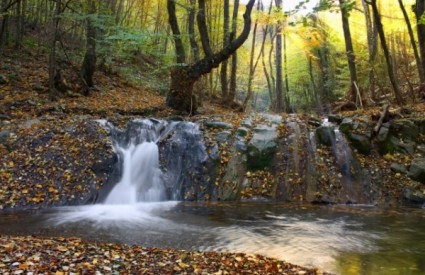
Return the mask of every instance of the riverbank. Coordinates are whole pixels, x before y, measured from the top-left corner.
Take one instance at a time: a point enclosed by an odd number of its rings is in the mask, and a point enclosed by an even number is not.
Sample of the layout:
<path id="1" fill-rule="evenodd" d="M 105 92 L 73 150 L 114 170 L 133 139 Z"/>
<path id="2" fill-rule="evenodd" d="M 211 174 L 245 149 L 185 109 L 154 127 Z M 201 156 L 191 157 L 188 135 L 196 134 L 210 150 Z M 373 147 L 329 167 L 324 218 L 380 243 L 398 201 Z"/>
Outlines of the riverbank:
<path id="1" fill-rule="evenodd" d="M 31 271 L 35 274 L 43 273 L 64 274 L 109 274 L 117 272 L 121 274 L 292 274 L 296 275 L 309 274 L 326 274 L 317 269 L 311 269 L 305 268 L 285 262 L 257 255 L 249 255 L 241 253 L 229 253 L 203 252 L 152 248 L 104 243 L 89 243 L 77 238 L 40 238 L 29 236 L 22 237 L 0 236 L 0 273 L 5 274 L 27 274 Z"/>

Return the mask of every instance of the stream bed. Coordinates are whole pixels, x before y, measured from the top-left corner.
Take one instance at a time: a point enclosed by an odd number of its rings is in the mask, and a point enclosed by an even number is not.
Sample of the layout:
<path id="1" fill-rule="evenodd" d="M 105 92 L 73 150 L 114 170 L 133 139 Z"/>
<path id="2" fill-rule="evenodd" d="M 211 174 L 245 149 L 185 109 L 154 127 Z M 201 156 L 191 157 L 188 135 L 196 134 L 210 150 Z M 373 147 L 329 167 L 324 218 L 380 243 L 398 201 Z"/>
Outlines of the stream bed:
<path id="1" fill-rule="evenodd" d="M 367 206 L 296 206 L 280 203 L 222 203 L 196 203 L 172 202 L 154 202 L 123 205 L 112 205 L 102 204 L 73 207 L 63 207 L 37 211 L 30 211 L 0 214 L 0 234 L 51 236 L 77 236 L 86 240 L 135 244 L 143 246 L 205 251 L 209 250 L 235 252 L 256 253 L 281 259 L 292 263 L 310 267 L 317 267 L 322 270 L 339 274 L 425 274 L 425 209 L 409 208 L 385 209 Z"/>

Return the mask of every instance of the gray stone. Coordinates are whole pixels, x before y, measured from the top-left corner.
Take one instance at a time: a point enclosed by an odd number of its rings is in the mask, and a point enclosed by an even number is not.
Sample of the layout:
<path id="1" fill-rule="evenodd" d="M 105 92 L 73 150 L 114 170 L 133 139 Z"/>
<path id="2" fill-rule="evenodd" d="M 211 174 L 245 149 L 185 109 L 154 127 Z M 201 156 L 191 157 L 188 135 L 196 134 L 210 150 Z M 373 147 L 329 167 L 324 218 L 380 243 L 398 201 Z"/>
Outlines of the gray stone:
<path id="1" fill-rule="evenodd" d="M 248 144 L 247 149 L 247 165 L 248 169 L 261 169 L 270 166 L 274 156 L 277 150 L 277 132 L 276 127 L 270 127 L 263 125 L 256 127 L 252 138 Z"/>
<path id="2" fill-rule="evenodd" d="M 419 190 L 414 190 L 409 188 L 405 188 L 403 191 L 403 195 L 404 199 L 410 202 L 414 203 L 418 203 L 422 204 L 425 203 L 425 194 Z"/>
<path id="3" fill-rule="evenodd" d="M 228 123 L 217 121 L 208 121 L 210 122 L 205 122 L 205 124 L 204 124 L 207 128 L 218 129 L 232 129 L 232 125 Z"/>
<path id="4" fill-rule="evenodd" d="M 415 124 L 418 126 L 420 134 L 425 135 L 425 119 L 419 119 L 421 120 L 417 120 L 416 119 Z"/>
<path id="5" fill-rule="evenodd" d="M 243 137 L 247 136 L 248 132 L 248 129 L 244 127 L 239 127 L 236 132 L 237 135 L 241 137 Z"/>
<path id="6" fill-rule="evenodd" d="M 367 155 L 369 154 L 372 148 L 372 146 L 370 140 L 367 136 L 355 134 L 353 134 L 352 133 L 348 135 L 348 138 L 351 142 L 353 146 L 359 153 Z"/>
<path id="7" fill-rule="evenodd" d="M 42 85 L 38 83 L 32 85 L 32 90 L 39 92 L 41 92 L 45 90 L 45 87 Z"/>
<path id="8" fill-rule="evenodd" d="M 342 123 L 342 122 L 344 118 L 339 115 L 331 114 L 328 117 L 328 121 L 330 122 L 339 124 Z"/>
<path id="9" fill-rule="evenodd" d="M 354 123 L 352 119 L 348 118 L 344 118 L 339 126 L 340 131 L 345 134 L 348 134 L 354 127 Z"/>
<path id="10" fill-rule="evenodd" d="M 2 114 L 0 114 L 0 120 L 10 120 L 11 119 L 8 115 Z"/>
<path id="11" fill-rule="evenodd" d="M 247 150 L 247 146 L 244 140 L 242 139 L 238 139 L 236 142 L 236 150 L 240 152 L 245 153 Z"/>
<path id="12" fill-rule="evenodd" d="M 243 127 L 250 128 L 252 128 L 253 127 L 252 122 L 250 119 L 246 119 L 242 121 L 240 125 Z"/>
<path id="13" fill-rule="evenodd" d="M 4 75 L 0 74 L 0 85 L 3 85 L 7 83 L 7 79 Z"/>
<path id="14" fill-rule="evenodd" d="M 335 135 L 334 128 L 329 126 L 320 126 L 322 127 L 318 127 L 315 132 L 316 134 L 317 141 L 321 144 L 328 146 L 330 146 L 334 143 L 335 139 Z"/>
<path id="15" fill-rule="evenodd" d="M 397 163 L 392 163 L 390 167 L 390 168 L 393 172 L 403 174 L 407 174 L 408 171 L 407 170 L 405 166 Z"/>
<path id="16" fill-rule="evenodd" d="M 383 154 L 398 152 L 404 154 L 410 155 L 414 154 L 416 147 L 416 143 L 409 141 L 404 142 L 393 136 L 389 137 L 386 141 L 379 144 L 379 151 L 382 155 Z"/>
<path id="17" fill-rule="evenodd" d="M 174 116 L 170 116 L 168 119 L 171 121 L 184 121 L 184 118 L 182 116 L 176 115 L 172 115 Z"/>
<path id="18" fill-rule="evenodd" d="M 231 132 L 229 131 L 221 131 L 223 132 L 216 133 L 214 136 L 217 142 L 221 144 L 221 143 L 225 143 L 229 140 L 231 136 Z"/>
<path id="19" fill-rule="evenodd" d="M 38 119 L 31 119 L 33 120 L 29 120 L 24 123 L 24 127 L 27 128 L 33 127 L 31 126 L 33 125 L 40 122 L 40 120 Z"/>
<path id="20" fill-rule="evenodd" d="M 4 131 L 0 131 L 0 143 L 2 143 L 6 142 L 9 137 L 11 133 L 11 131 L 5 130 Z"/>
<path id="21" fill-rule="evenodd" d="M 376 140 L 379 142 L 385 142 L 387 140 L 389 133 L 389 124 L 383 124 L 380 129 L 377 136 Z"/>
<path id="22" fill-rule="evenodd" d="M 394 122 L 391 128 L 391 131 L 400 138 L 405 139 L 412 141 L 416 141 L 419 135 L 419 127 L 415 125 L 414 121 L 408 120 L 399 120 L 395 122 Z"/>
<path id="23" fill-rule="evenodd" d="M 408 175 L 410 178 L 416 181 L 418 181 L 422 183 L 425 183 L 425 158 L 415 158 L 417 159 L 413 159 L 412 163 L 411 163 Z"/>

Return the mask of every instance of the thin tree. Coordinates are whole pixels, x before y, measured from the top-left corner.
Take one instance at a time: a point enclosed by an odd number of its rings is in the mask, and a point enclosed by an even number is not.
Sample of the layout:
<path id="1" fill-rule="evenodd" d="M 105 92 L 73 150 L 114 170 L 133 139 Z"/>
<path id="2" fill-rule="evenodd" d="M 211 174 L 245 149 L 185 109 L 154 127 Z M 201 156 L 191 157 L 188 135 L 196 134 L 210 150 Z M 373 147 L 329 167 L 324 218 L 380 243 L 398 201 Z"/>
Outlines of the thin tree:
<path id="1" fill-rule="evenodd" d="M 55 12 L 52 18 L 51 23 L 50 32 L 51 30 L 50 45 L 50 50 L 48 62 L 49 82 L 49 96 L 51 100 L 55 100 L 59 96 L 59 92 L 56 88 L 56 82 L 59 77 L 59 73 L 57 72 L 56 57 L 56 43 L 58 39 L 58 29 L 59 21 L 61 10 L 61 0 L 55 0 Z"/>
<path id="2" fill-rule="evenodd" d="M 414 36 L 412 27 L 410 22 L 409 17 L 405 8 L 402 0 L 398 0 L 399 5 L 404 17 L 408 31 L 409 36 L 414 55 L 416 62 L 418 73 L 419 78 L 421 83 L 425 82 L 425 78 L 424 69 L 421 65 L 421 60 L 419 54 Z"/>
<path id="3" fill-rule="evenodd" d="M 398 85 L 390 55 L 387 44 L 385 34 L 382 23 L 380 14 L 377 5 L 376 0 L 372 0 L 368 1 L 364 1 L 370 5 L 371 5 L 373 13 L 374 19 L 380 39 L 381 45 L 387 65 L 387 70 L 389 78 L 393 88 L 395 97 L 398 104 L 401 105 L 405 103 L 402 97 L 401 91 Z"/>
<path id="4" fill-rule="evenodd" d="M 81 70 L 81 75 L 84 82 L 86 86 L 83 93 L 87 96 L 89 95 L 90 88 L 94 86 L 93 80 L 93 76 L 95 71 L 96 65 L 96 29 L 94 25 L 94 17 L 96 14 L 96 7 L 95 0 L 87 0 L 88 8 L 88 12 L 89 12 L 86 24 L 86 51 L 83 62 Z"/>
<path id="5" fill-rule="evenodd" d="M 276 37 L 276 93 L 276 112 L 286 112 L 286 107 L 283 101 L 283 83 L 282 60 L 282 23 L 280 19 L 277 24 Z M 282 6 L 282 0 L 276 0 L 275 3 L 278 12 L 281 12 Z"/>
<path id="6" fill-rule="evenodd" d="M 421 65 L 424 72 L 425 72 L 425 24 L 423 24 L 422 19 L 423 16 L 425 11 L 425 0 L 416 0 L 415 7 L 415 9 L 414 9 L 417 21 L 417 31 L 419 48 L 421 59 Z"/>
<path id="7" fill-rule="evenodd" d="M 230 103 L 234 101 L 236 93 L 237 83 L 237 51 L 236 51 L 232 54 L 231 59 L 231 67 L 230 80 L 228 98 L 227 102 Z M 231 29 L 230 42 L 232 42 L 236 33 L 237 27 L 237 18 L 239 7 L 239 0 L 235 0 L 234 2 L 232 18 L 232 25 Z"/>
<path id="8" fill-rule="evenodd" d="M 350 3 L 345 0 L 339 0 L 340 10 L 341 10 L 342 22 L 347 59 L 350 75 L 350 81 L 349 100 L 353 102 L 358 102 L 362 105 L 361 99 L 361 95 L 357 95 L 357 87 L 356 89 L 357 81 L 357 73 L 356 68 L 355 57 L 352 40 L 349 22 L 349 11 L 348 4 Z"/>
<path id="9" fill-rule="evenodd" d="M 202 48 L 205 56 L 197 62 L 193 63 L 189 65 L 185 63 L 186 59 L 185 49 L 181 38 L 181 34 L 176 14 L 176 4 L 174 0 L 167 0 L 167 8 L 169 16 L 169 22 L 173 35 L 177 65 L 172 69 L 170 89 L 167 96 L 167 105 L 174 109 L 191 113 L 195 112 L 197 108 L 196 101 L 193 92 L 193 85 L 201 76 L 210 72 L 213 68 L 217 68 L 221 62 L 229 58 L 245 41 L 249 36 L 251 25 L 251 13 L 255 0 L 250 0 L 246 6 L 246 10 L 244 14 L 244 24 L 242 32 L 239 36 L 225 47 L 216 52 L 212 50 L 208 33 L 208 29 L 205 20 L 205 0 L 198 0 L 198 6 L 199 8 L 197 17 L 198 29 L 201 40 Z"/>
<path id="10" fill-rule="evenodd" d="M 230 15 L 229 8 L 229 0 L 224 0 L 223 19 L 224 19 L 223 26 L 223 48 L 227 46 L 228 45 L 230 40 L 229 29 L 229 19 Z M 228 98 L 228 79 L 227 72 L 228 64 L 227 60 L 224 60 L 221 64 L 220 74 L 220 78 L 222 94 L 222 98 L 225 102 Z"/>

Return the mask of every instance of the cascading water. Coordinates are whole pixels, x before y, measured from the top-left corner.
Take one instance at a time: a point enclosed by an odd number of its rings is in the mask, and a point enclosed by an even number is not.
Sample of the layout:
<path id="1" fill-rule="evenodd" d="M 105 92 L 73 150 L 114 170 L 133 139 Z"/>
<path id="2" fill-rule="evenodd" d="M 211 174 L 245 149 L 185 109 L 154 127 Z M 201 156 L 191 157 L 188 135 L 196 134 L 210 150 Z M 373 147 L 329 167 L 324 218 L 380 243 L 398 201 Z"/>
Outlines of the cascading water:
<path id="1" fill-rule="evenodd" d="M 161 201 L 166 200 L 166 192 L 162 178 L 162 174 L 159 165 L 159 153 L 157 143 L 162 136 L 167 133 L 173 128 L 174 124 L 168 124 L 162 121 L 144 119 L 146 120 L 141 120 L 135 121 L 139 127 L 136 127 L 134 134 L 125 136 L 125 142 L 115 137 L 114 148 L 116 152 L 122 160 L 122 175 L 120 180 L 111 191 L 104 201 L 105 204 L 133 204 L 139 202 L 144 202 Z M 114 129 L 109 125 L 110 130 Z"/>
<path id="2" fill-rule="evenodd" d="M 104 204 L 131 204 L 143 201 L 162 201 L 166 199 L 165 189 L 161 177 L 161 172 L 159 168 L 159 156 L 157 143 L 152 142 L 148 142 L 144 142 L 136 145 L 132 144 L 127 148 L 118 148 L 123 158 L 123 173 L 121 181 L 114 187 L 106 199 Z"/>

